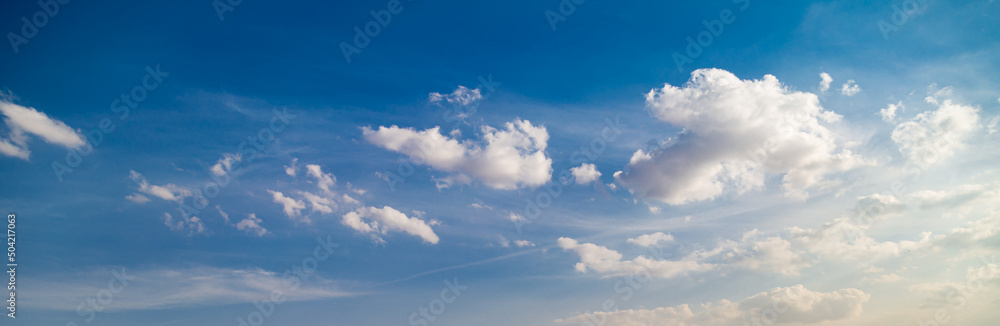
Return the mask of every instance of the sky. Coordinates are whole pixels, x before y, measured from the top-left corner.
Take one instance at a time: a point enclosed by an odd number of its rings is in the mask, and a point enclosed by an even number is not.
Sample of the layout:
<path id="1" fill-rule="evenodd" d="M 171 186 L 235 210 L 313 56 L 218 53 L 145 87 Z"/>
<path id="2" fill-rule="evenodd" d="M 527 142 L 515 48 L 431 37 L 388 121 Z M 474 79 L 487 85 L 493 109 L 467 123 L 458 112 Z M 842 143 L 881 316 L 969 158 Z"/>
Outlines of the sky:
<path id="1" fill-rule="evenodd" d="M 6 40 L 0 53 L 0 207 L 16 218 L 16 316 L 3 324 L 44 325 L 891 325 L 992 325 L 1000 316 L 1000 204 L 1000 4 L 995 1 L 637 1 L 556 0 L 499 2 L 383 0 L 323 3 L 290 0 L 279 4 L 236 0 L 95 2 L 46 0 L 4 2 L 0 24 Z"/>

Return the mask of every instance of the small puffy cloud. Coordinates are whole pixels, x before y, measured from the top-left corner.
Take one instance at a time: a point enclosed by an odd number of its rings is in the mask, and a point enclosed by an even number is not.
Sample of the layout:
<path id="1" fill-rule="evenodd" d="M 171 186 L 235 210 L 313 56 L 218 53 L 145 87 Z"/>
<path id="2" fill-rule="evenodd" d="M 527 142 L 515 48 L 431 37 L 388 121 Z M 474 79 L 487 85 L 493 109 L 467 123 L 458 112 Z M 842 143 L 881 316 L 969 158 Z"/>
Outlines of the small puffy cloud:
<path id="1" fill-rule="evenodd" d="M 841 89 L 841 93 L 846 96 L 853 96 L 860 92 L 861 90 L 860 86 L 856 84 L 857 83 L 853 80 L 849 80 L 844 84 L 842 85 Z"/>
<path id="2" fill-rule="evenodd" d="M 990 134 L 991 135 L 1000 131 L 1000 128 L 998 128 L 998 124 L 1000 124 L 1000 116 L 991 119 L 988 125 L 988 134 Z"/>
<path id="3" fill-rule="evenodd" d="M 570 169 L 570 171 L 575 179 L 576 184 L 588 184 L 599 179 L 602 174 L 597 170 L 595 164 L 582 163 L 579 167 L 574 167 Z"/>
<path id="4" fill-rule="evenodd" d="M 240 154 L 224 153 L 222 158 L 219 159 L 216 164 L 213 165 L 210 170 L 214 175 L 219 176 L 229 173 L 233 172 L 232 168 L 234 164 L 241 161 L 242 157 Z"/>
<path id="5" fill-rule="evenodd" d="M 331 198 L 322 196 L 307 192 L 302 191 L 298 193 L 303 196 L 309 203 L 312 208 L 312 212 L 318 212 L 327 214 L 332 213 L 338 208 L 338 203 Z"/>
<path id="6" fill-rule="evenodd" d="M 563 250 L 575 252 L 582 260 L 574 266 L 577 271 L 584 272 L 591 270 L 602 275 L 602 277 L 613 277 L 618 276 L 648 274 L 655 277 L 670 278 L 681 276 L 693 272 L 706 271 L 712 269 L 713 265 L 705 264 L 692 260 L 680 260 L 676 261 L 652 259 L 640 256 L 632 260 L 622 260 L 622 254 L 616 251 L 590 243 L 579 243 L 574 239 L 562 237 L 556 241 Z"/>
<path id="7" fill-rule="evenodd" d="M 282 205 L 284 214 L 294 221 L 299 222 L 304 222 L 310 225 L 311 221 L 308 217 L 301 217 L 301 210 L 305 209 L 306 207 L 305 203 L 300 200 L 293 199 L 285 196 L 283 193 L 277 191 L 267 190 L 272 196 L 275 203 Z"/>
<path id="8" fill-rule="evenodd" d="M 322 168 L 318 165 L 310 164 L 306 166 L 308 175 L 316 179 L 317 181 L 317 186 L 326 193 L 332 193 L 330 187 L 334 186 L 336 182 L 336 178 L 333 174 L 329 173 L 323 173 Z"/>
<path id="9" fill-rule="evenodd" d="M 506 248 L 510 247 L 510 241 L 501 235 L 499 235 L 499 245 L 502 247 Z"/>
<path id="10" fill-rule="evenodd" d="M 937 163 L 954 155 L 956 151 L 964 147 L 964 141 L 975 131 L 979 128 L 979 109 L 974 107 L 952 103 L 950 100 L 945 100 L 937 110 L 920 113 L 911 120 L 898 124 L 893 131 L 891 138 L 899 147 L 901 152 L 915 164 L 925 166 Z"/>
<path id="11" fill-rule="evenodd" d="M 464 86 L 460 86 L 449 94 L 443 94 L 435 92 L 431 92 L 428 99 L 429 103 L 436 104 L 440 103 L 444 101 L 454 105 L 468 106 L 476 104 L 482 99 L 482 95 L 480 89 L 470 89 Z"/>
<path id="12" fill-rule="evenodd" d="M 952 96 L 954 90 L 952 86 L 948 86 L 937 90 L 937 84 L 933 84 L 929 86 L 928 95 L 924 100 L 928 103 L 938 105 L 941 98 L 947 98 Z"/>
<path id="13" fill-rule="evenodd" d="M 28 160 L 30 153 L 27 143 L 30 134 L 36 136 L 49 143 L 72 149 L 83 147 L 86 143 L 84 137 L 63 122 L 52 118 L 36 109 L 19 105 L 0 99 L 0 112 L 4 117 L 4 121 L 9 130 L 9 138 L 0 138 L 0 154 Z"/>
<path id="14" fill-rule="evenodd" d="M 134 194 L 127 195 L 125 198 L 133 202 L 140 204 L 144 204 L 150 202 L 151 200 L 147 197 L 140 194 Z"/>
<path id="15" fill-rule="evenodd" d="M 185 198 L 192 196 L 194 194 L 190 189 L 172 184 L 167 184 L 162 186 L 158 185 L 151 185 L 142 174 L 130 169 L 130 178 L 139 185 L 139 192 L 147 194 L 164 200 L 181 202 Z M 129 198 L 131 200 L 136 201 L 135 199 Z M 133 194 L 134 196 L 139 194 Z"/>
<path id="16" fill-rule="evenodd" d="M 660 243 L 666 243 L 674 241 L 674 237 L 669 234 L 665 234 L 661 232 L 655 232 L 657 233 L 642 235 L 635 238 L 631 238 L 627 239 L 627 242 L 638 246 L 646 247 L 650 247 L 658 245 Z"/>
<path id="17" fill-rule="evenodd" d="M 382 126 L 376 130 L 366 127 L 362 129 L 366 140 L 380 147 L 409 156 L 414 161 L 451 174 L 440 180 L 440 189 L 455 183 L 469 183 L 474 179 L 492 188 L 510 190 L 526 187 L 537 187 L 549 181 L 552 173 L 551 160 L 545 153 L 549 136 L 545 127 L 532 125 L 528 120 L 516 120 L 506 124 L 505 129 L 500 130 L 487 126 L 481 128 L 484 145 L 469 141 L 460 141 L 441 134 L 438 127 L 419 131 L 411 128 L 387 127 Z"/>
<path id="18" fill-rule="evenodd" d="M 421 238 L 425 243 L 435 244 L 439 242 L 439 238 L 434 232 L 428 223 L 416 217 L 408 217 L 403 213 L 390 207 L 386 206 L 382 208 L 368 207 L 363 207 L 347 213 L 342 218 L 342 224 L 351 228 L 363 234 L 370 234 L 374 238 L 376 242 L 383 243 L 386 241 L 381 237 L 391 231 L 403 232 Z"/>
<path id="19" fill-rule="evenodd" d="M 863 310 L 863 304 L 870 299 L 870 295 L 858 289 L 850 288 L 829 292 L 814 292 L 801 285 L 789 287 L 781 287 L 762 292 L 737 302 L 722 300 L 716 303 L 699 304 L 700 308 L 696 311 L 686 304 L 670 307 L 663 307 L 652 309 L 632 309 L 607 312 L 603 311 L 584 314 L 555 322 L 568 325 L 585 324 L 598 319 L 607 325 L 647 326 L 672 325 L 691 326 L 695 325 L 708 326 L 733 326 L 746 325 L 749 320 L 759 320 L 776 316 L 775 324 L 809 325 L 832 321 L 839 321 L 859 316 Z"/>
<path id="20" fill-rule="evenodd" d="M 896 104 L 890 104 L 885 108 L 881 109 L 879 113 L 883 121 L 890 122 L 894 122 L 898 110 L 899 111 L 905 110 L 905 107 L 901 101 Z"/>
<path id="21" fill-rule="evenodd" d="M 685 130 L 667 141 L 665 146 L 648 151 L 638 150 L 629 161 L 626 172 L 615 172 L 616 181 L 638 197 L 652 199 L 675 205 L 716 198 L 728 187 L 739 193 L 763 188 L 767 175 L 782 175 L 782 188 L 787 196 L 801 198 L 809 196 L 807 190 L 815 186 L 829 184 L 824 178 L 827 174 L 849 170 L 856 166 L 870 164 L 848 150 L 838 147 L 838 136 L 822 124 L 839 121 L 840 116 L 822 108 L 815 94 L 791 91 L 770 74 L 759 80 L 741 80 L 730 72 L 718 69 L 703 69 L 693 72 L 691 80 L 682 87 L 669 85 L 650 91 L 646 96 L 647 107 L 656 118 Z"/>
<path id="22" fill-rule="evenodd" d="M 515 246 L 520 247 L 533 247 L 536 245 L 530 241 L 526 240 L 515 240 L 514 242 Z"/>
<path id="23" fill-rule="evenodd" d="M 821 81 L 817 89 L 821 92 L 825 92 L 829 89 L 833 79 L 828 73 L 824 72 L 823 71 L 820 75 Z"/>
<path id="24" fill-rule="evenodd" d="M 342 198 L 343 203 L 351 205 L 360 205 L 360 201 L 357 200 L 350 196 L 346 194 L 344 194 L 343 193 Z"/>
<path id="25" fill-rule="evenodd" d="M 337 198 L 341 195 L 331 189 L 336 185 L 336 177 L 331 173 L 327 173 L 323 172 L 322 167 L 315 164 L 306 164 L 306 172 L 309 177 L 314 179 L 319 192 L 303 191 L 294 191 L 309 204 L 312 212 L 318 212 L 324 214 L 331 214 L 339 208 Z M 305 203 L 301 200 L 291 198 L 279 192 L 272 191 L 276 203 L 282 204 L 286 215 L 292 218 L 299 217 L 301 209 L 305 209 Z M 286 166 L 286 173 L 293 177 L 297 172 L 295 165 L 298 159 L 293 159 L 291 166 Z M 344 193 L 342 202 L 348 204 L 358 204 L 358 202 Z M 300 219 L 310 224 L 311 220 L 307 217 Z M 358 190 L 357 193 L 364 193 L 364 190 Z M 349 188 L 352 186 L 348 183 Z"/>
<path id="26" fill-rule="evenodd" d="M 236 224 L 236 228 L 241 231 L 245 231 L 258 237 L 260 237 L 268 233 L 267 229 L 261 226 L 263 221 L 259 218 L 253 213 L 249 213 L 247 218 L 242 220 Z"/>
<path id="27" fill-rule="evenodd" d="M 290 176 L 295 177 L 297 174 L 298 169 L 296 165 L 296 164 L 298 160 L 297 158 L 293 158 L 290 164 L 291 165 L 284 166 L 285 170 L 285 173 Z"/>
<path id="28" fill-rule="evenodd" d="M 207 229 L 199 218 L 195 216 L 183 216 L 176 218 L 168 213 L 164 213 L 163 220 L 164 224 L 172 231 L 182 231 L 187 230 L 191 234 L 202 233 Z"/>

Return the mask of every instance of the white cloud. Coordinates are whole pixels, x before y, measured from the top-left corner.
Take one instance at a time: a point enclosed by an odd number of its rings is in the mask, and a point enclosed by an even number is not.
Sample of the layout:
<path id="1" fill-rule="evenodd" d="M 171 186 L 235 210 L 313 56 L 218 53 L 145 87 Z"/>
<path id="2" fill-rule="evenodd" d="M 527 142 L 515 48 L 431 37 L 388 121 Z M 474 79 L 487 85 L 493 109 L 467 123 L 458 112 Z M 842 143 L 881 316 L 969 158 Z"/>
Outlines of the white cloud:
<path id="1" fill-rule="evenodd" d="M 691 272 L 707 271 L 715 266 L 708 264 L 703 264 L 694 260 L 681 260 L 677 261 L 650 259 L 643 256 L 639 256 L 632 260 L 623 261 L 621 254 L 616 251 L 590 243 L 579 244 L 575 239 L 562 237 L 557 240 L 558 245 L 564 250 L 573 251 L 580 257 L 581 261 L 574 266 L 577 271 L 584 272 L 591 270 L 600 274 L 604 277 L 616 277 L 614 276 L 648 274 L 655 277 L 670 278 L 685 275 Z"/>
<path id="2" fill-rule="evenodd" d="M 308 175 L 313 177 L 317 179 L 317 186 L 326 193 L 332 193 L 330 187 L 334 186 L 336 182 L 336 178 L 333 174 L 329 173 L 323 173 L 322 168 L 318 165 L 310 164 L 306 166 Z"/>
<path id="3" fill-rule="evenodd" d="M 165 225 L 172 231 L 179 231 L 188 230 L 189 234 L 203 233 L 206 229 L 200 218 L 194 216 L 182 216 L 176 219 L 170 213 L 164 213 L 163 220 Z"/>
<path id="4" fill-rule="evenodd" d="M 241 304 L 251 304 L 271 297 L 273 291 L 279 291 L 288 302 L 329 299 L 357 295 L 341 289 L 338 283 L 313 273 L 308 279 L 300 280 L 300 286 L 294 286 L 284 274 L 258 269 L 236 269 L 209 267 L 195 267 L 182 269 L 135 270 L 108 269 L 83 272 L 59 272 L 48 279 L 35 279 L 32 286 L 32 296 L 23 296 L 24 303 L 42 309 L 73 311 L 83 302 L 108 289 L 109 279 L 114 280 L 115 287 L 122 286 L 122 281 L 127 282 L 126 290 L 114 294 L 114 300 L 102 307 L 108 311 L 147 310 Z"/>
<path id="5" fill-rule="evenodd" d="M 925 99 L 925 102 L 932 104 L 939 105 L 939 98 L 947 98 L 952 96 L 954 90 L 952 86 L 948 86 L 938 90 L 936 84 L 929 85 L 928 95 Z"/>
<path id="6" fill-rule="evenodd" d="M 925 112 L 918 115 L 912 120 L 901 123 L 894 128 L 891 138 L 900 147 L 900 151 L 908 157 L 911 162 L 924 166 L 934 164 L 951 157 L 958 150 L 964 147 L 964 141 L 974 131 L 979 128 L 979 108 L 952 103 L 950 100 L 945 100 L 937 110 Z"/>
<path id="7" fill-rule="evenodd" d="M 966 247 L 976 242 L 986 242 L 1000 233 L 1000 214 L 994 212 L 992 215 L 973 221 L 967 223 L 967 226 L 954 228 L 946 235 L 935 237 L 936 245 L 949 245 L 957 247 Z"/>
<path id="8" fill-rule="evenodd" d="M 822 72 L 821 74 L 820 72 L 821 81 L 817 89 L 821 92 L 825 92 L 829 89 L 833 79 L 828 73 L 824 72 Z"/>
<path id="9" fill-rule="evenodd" d="M 861 90 L 860 86 L 856 84 L 857 83 L 853 80 L 849 80 L 844 84 L 843 84 L 841 89 L 841 93 L 846 96 L 853 96 L 860 92 Z"/>
<path id="10" fill-rule="evenodd" d="M 858 165 L 867 164 L 849 150 L 837 148 L 838 137 L 820 123 L 838 121 L 840 116 L 821 107 L 815 94 L 790 91 L 771 75 L 767 75 L 761 80 L 741 80 L 731 73 L 718 69 L 701 69 L 692 73 L 692 78 L 683 88 L 667 85 L 646 95 L 647 107 L 656 118 L 685 130 L 667 142 L 667 146 L 647 152 L 640 150 L 636 151 L 627 166 L 627 172 L 616 172 L 615 180 L 638 197 L 655 199 L 673 205 L 716 198 L 729 186 L 739 193 L 763 188 L 767 174 L 782 175 L 782 187 L 786 195 L 805 199 L 808 188 L 826 184 L 824 176 L 831 173 L 848 170 Z"/>
<path id="11" fill-rule="evenodd" d="M 134 194 L 127 195 L 125 198 L 129 200 L 139 204 L 143 204 L 147 203 L 151 201 L 148 197 L 144 196 L 143 195 L 134 193 Z"/>
<path id="12" fill-rule="evenodd" d="M 904 211 L 905 207 L 898 199 L 889 195 L 873 195 L 860 198 L 857 207 L 849 213 L 835 219 L 831 222 L 825 223 L 815 229 L 806 229 L 798 227 L 789 227 L 790 240 L 796 247 L 814 254 L 822 258 L 835 261 L 854 260 L 861 260 L 865 261 L 878 258 L 899 256 L 902 251 L 928 247 L 933 243 L 929 233 L 921 234 L 917 241 L 887 241 L 881 242 L 869 236 L 866 231 L 876 222 Z"/>
<path id="13" fill-rule="evenodd" d="M 470 207 L 478 209 L 483 209 L 492 210 L 495 208 L 491 206 L 486 204 L 480 203 L 473 203 L 469 205 L 471 206 Z"/>
<path id="14" fill-rule="evenodd" d="M 436 104 L 445 101 L 451 104 L 466 106 L 474 105 L 482 99 L 482 95 L 480 89 L 470 89 L 464 86 L 460 86 L 450 94 L 443 94 L 435 92 L 431 92 L 429 95 L 429 103 Z"/>
<path id="15" fill-rule="evenodd" d="M 230 223 L 229 214 L 222 210 L 220 205 L 216 205 L 216 208 L 218 212 L 223 218 L 226 224 Z"/>
<path id="16" fill-rule="evenodd" d="M 167 184 L 162 186 L 156 185 L 152 185 L 139 173 L 133 170 L 130 170 L 130 178 L 138 184 L 140 192 L 165 200 L 180 202 L 185 198 L 192 196 L 194 194 L 190 189 L 172 184 Z M 131 196 L 137 195 L 136 193 Z M 128 199 L 135 201 L 131 198 Z"/>
<path id="17" fill-rule="evenodd" d="M 510 241 L 501 235 L 499 235 L 499 245 L 502 247 L 506 248 L 510 247 Z"/>
<path id="18" fill-rule="evenodd" d="M 238 230 L 245 231 L 258 237 L 260 237 L 268 233 L 267 229 L 261 226 L 262 220 L 253 213 L 249 213 L 247 218 L 242 220 L 235 225 Z"/>
<path id="19" fill-rule="evenodd" d="M 631 238 L 627 239 L 627 242 L 633 244 L 644 247 L 650 247 L 655 246 L 662 242 L 663 243 L 674 242 L 674 237 L 669 234 L 665 234 L 661 232 L 655 232 L 657 233 L 642 235 L 635 238 Z"/>
<path id="20" fill-rule="evenodd" d="M 760 230 L 755 229 L 744 233 L 740 241 L 727 240 L 722 242 L 714 249 L 710 251 L 699 250 L 690 255 L 702 261 L 711 262 L 733 268 L 743 268 L 758 271 L 771 271 L 785 275 L 799 275 L 803 268 L 811 266 L 811 261 L 798 250 L 793 250 L 793 245 L 788 241 L 778 236 L 765 236 Z"/>
<path id="21" fill-rule="evenodd" d="M 360 201 L 357 200 L 350 196 L 346 194 L 342 194 L 342 199 L 345 204 L 356 205 L 360 205 Z"/>
<path id="22" fill-rule="evenodd" d="M 588 184 L 599 179 L 602 174 L 597 170 L 595 164 L 582 163 L 579 167 L 574 167 L 570 169 L 570 171 L 574 177 L 577 184 Z"/>
<path id="23" fill-rule="evenodd" d="M 298 169 L 296 165 L 296 164 L 298 160 L 297 158 L 293 158 L 289 166 L 284 166 L 285 170 L 285 173 L 290 176 L 295 177 L 297 174 Z"/>
<path id="24" fill-rule="evenodd" d="M 384 243 L 382 236 L 386 234 L 390 231 L 398 231 L 419 237 L 425 242 L 435 244 L 439 242 L 439 238 L 428 224 L 424 221 L 416 217 L 407 217 L 405 214 L 387 206 L 382 208 L 368 207 L 359 208 L 342 216 L 342 224 L 343 224 L 363 234 L 371 234 L 376 242 Z"/>
<path id="25" fill-rule="evenodd" d="M 906 196 L 908 200 L 915 202 L 925 209 L 938 207 L 953 206 L 961 204 L 981 197 L 994 198 L 1000 197 L 1000 190 L 996 185 L 974 184 L 967 184 L 943 190 L 922 190 L 911 193 Z"/>
<path id="26" fill-rule="evenodd" d="M 596 320 L 604 321 L 604 325 L 631 326 L 652 326 L 667 325 L 690 326 L 698 325 L 705 326 L 738 326 L 747 325 L 749 320 L 773 320 L 777 324 L 814 324 L 847 319 L 861 315 L 864 303 L 870 299 L 870 295 L 858 289 L 850 288 L 829 292 L 817 292 L 809 290 L 800 284 L 789 287 L 781 287 L 762 292 L 737 302 L 722 300 L 716 303 L 705 303 L 696 311 L 686 304 L 676 306 L 651 309 L 621 310 L 608 312 L 595 312 L 555 321 L 562 324 L 584 324 Z"/>
<path id="27" fill-rule="evenodd" d="M 336 177 L 331 173 L 324 173 L 320 165 L 308 164 L 305 166 L 307 175 L 315 180 L 317 187 L 320 191 L 316 193 L 308 191 L 296 191 L 296 193 L 308 202 L 312 212 L 319 212 L 323 214 L 331 214 L 339 208 L 338 201 L 335 199 L 340 195 L 332 189 L 336 184 Z M 301 215 L 301 210 L 305 208 L 305 203 L 300 200 L 295 199 L 285 196 L 283 193 L 269 190 L 274 195 L 276 203 L 282 204 L 285 214 L 291 218 L 295 218 Z M 294 167 L 297 159 L 293 159 L 291 167 L 286 166 L 286 175 L 295 176 L 297 169 Z M 345 204 L 359 204 L 358 201 L 345 194 L 342 197 Z M 299 220 L 311 223 L 311 221 L 308 217 L 304 217 Z M 364 190 L 356 190 L 356 192 L 363 194 Z M 352 187 L 349 183 L 347 187 Z"/>
<path id="28" fill-rule="evenodd" d="M 301 200 L 297 200 L 287 197 L 283 193 L 276 191 L 268 190 L 272 195 L 274 202 L 282 205 L 284 214 L 294 221 L 299 222 L 304 222 L 311 225 L 311 220 L 307 217 L 301 217 L 301 210 L 305 209 L 306 205 Z"/>
<path id="29" fill-rule="evenodd" d="M 894 122 L 898 110 L 899 111 L 905 110 L 905 107 L 901 101 L 896 104 L 888 104 L 887 107 L 880 110 L 880 115 L 883 121 L 890 122 Z"/>
<path id="30" fill-rule="evenodd" d="M 232 172 L 233 163 L 241 162 L 242 156 L 239 154 L 224 153 L 222 158 L 220 158 L 216 164 L 212 166 L 210 170 L 214 175 L 219 176 Z"/>
<path id="31" fill-rule="evenodd" d="M 29 160 L 30 152 L 28 149 L 20 147 L 7 141 L 7 140 L 0 138 L 0 153 L 8 156 L 20 158 L 25 160 Z"/>
<path id="32" fill-rule="evenodd" d="M 330 198 L 321 196 L 308 192 L 303 191 L 298 193 L 301 195 L 309 202 L 313 212 L 319 212 L 327 214 L 332 213 L 337 210 L 338 206 L 337 202 Z"/>
<path id="33" fill-rule="evenodd" d="M 526 240 L 515 240 L 514 242 L 515 246 L 520 247 L 533 247 L 536 245 L 530 241 Z"/>
<path id="34" fill-rule="evenodd" d="M 0 100 L 0 111 L 4 116 L 4 122 L 10 130 L 9 139 L 0 138 L 0 154 L 28 160 L 30 153 L 27 143 L 29 134 L 34 135 L 49 143 L 58 145 L 71 149 L 83 147 L 86 143 L 84 137 L 62 122 L 51 118 L 44 113 L 40 112 L 33 108 L 21 106 L 4 100 Z"/>
<path id="35" fill-rule="evenodd" d="M 481 130 L 485 146 L 467 140 L 462 142 L 441 134 L 438 127 L 420 131 L 410 128 L 388 127 L 380 126 L 377 131 L 367 127 L 362 128 L 366 140 L 380 147 L 406 155 L 415 161 L 452 174 L 440 180 L 443 188 L 455 183 L 469 183 L 475 178 L 491 188 L 509 190 L 525 187 L 537 187 L 549 181 L 552 173 L 551 160 L 545 153 L 549 136 L 545 127 L 532 125 L 528 120 L 517 120 L 506 124 L 505 130 L 499 130 L 485 125 Z"/>
<path id="36" fill-rule="evenodd" d="M 990 134 L 991 135 L 1000 131 L 1000 128 L 998 128 L 998 124 L 1000 124 L 1000 116 L 991 119 L 988 125 L 988 134 Z"/>

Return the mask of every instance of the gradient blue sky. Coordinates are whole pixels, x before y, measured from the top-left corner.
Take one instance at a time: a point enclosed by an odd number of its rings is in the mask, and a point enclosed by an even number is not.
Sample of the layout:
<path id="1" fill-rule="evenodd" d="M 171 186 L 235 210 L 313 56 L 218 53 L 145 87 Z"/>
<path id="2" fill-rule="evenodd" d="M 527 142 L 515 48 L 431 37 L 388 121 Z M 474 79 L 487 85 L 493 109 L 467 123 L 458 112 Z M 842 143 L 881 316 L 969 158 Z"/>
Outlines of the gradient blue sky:
<path id="1" fill-rule="evenodd" d="M 468 287 L 430 325 L 579 325 L 606 317 L 605 325 L 739 325 L 763 313 L 778 296 L 792 301 L 792 311 L 778 313 L 776 322 L 791 325 L 861 325 L 916 324 L 944 310 L 952 324 L 985 325 L 999 318 L 1000 278 L 992 259 L 1000 245 L 1000 185 L 997 122 L 1000 107 L 1000 4 L 993 1 L 792 1 L 636 2 L 584 1 L 553 28 L 546 14 L 574 1 L 462 2 L 401 1 L 402 10 L 347 63 L 340 47 L 391 1 L 240 3 L 222 17 L 208 1 L 67 3 L 25 43 L 0 49 L 0 86 L 4 116 L 0 141 L 30 153 L 26 158 L 0 151 L 0 207 L 19 216 L 20 325 L 88 325 L 77 305 L 98 295 L 120 269 L 135 277 L 88 324 L 100 325 L 236 325 L 276 288 L 289 295 L 264 322 L 270 325 L 416 325 L 412 315 L 439 298 L 447 279 Z M 596 181 L 559 183 L 560 173 L 582 165 L 574 152 L 600 139 L 609 119 L 624 126 L 589 163 L 601 174 Z M 220 164 L 240 153 L 239 143 L 269 127 L 276 109 L 296 116 L 252 159 L 240 156 L 240 173 L 232 175 Z M 281 275 L 313 255 L 319 237 L 340 245 L 296 290 L 287 290 Z M 109 117 L 115 128 L 71 171 L 58 178 L 51 165 L 86 147 L 76 141 Z M 142 83 L 149 67 L 170 74 L 121 120 L 113 102 Z M 0 31 L 22 35 L 23 20 L 43 10 L 36 1 L 6 2 L 0 14 Z M 177 210 L 214 177 L 217 165 L 233 180 L 197 214 Z M 674 58 L 726 11 L 736 17 L 680 70 Z M 767 138 L 782 137 L 786 152 L 773 152 L 759 165 L 706 176 L 706 169 L 744 161 Z M 875 202 L 881 207 L 871 226 L 840 225 L 853 211 Z M 526 203 L 558 187 L 559 195 L 526 225 Z M 391 188 L 384 177 L 408 159 L 413 172 Z M 797 171 L 818 178 L 799 186 L 784 184 Z M 645 244 L 663 253 L 655 258 L 638 237 L 659 233 L 664 240 Z M 652 275 L 626 292 L 621 287 L 637 275 Z M 445 144 L 425 152 L 402 144 Z M 960 310 L 950 290 L 968 293 Z M 275 193 L 302 207 L 288 211 Z M 327 212 L 308 200 L 308 195 L 329 203 Z M 838 233 L 860 227 L 861 240 Z M 384 232 L 349 223 L 350 216 Z M 523 164 L 513 174 L 500 171 L 512 164 Z M 321 176 L 336 180 L 324 191 Z M 616 306 L 597 314 L 609 298 Z M 691 120 L 670 115 L 694 111 Z M 806 121 L 784 118 L 805 112 Z M 833 78 L 823 89 L 821 73 Z"/>

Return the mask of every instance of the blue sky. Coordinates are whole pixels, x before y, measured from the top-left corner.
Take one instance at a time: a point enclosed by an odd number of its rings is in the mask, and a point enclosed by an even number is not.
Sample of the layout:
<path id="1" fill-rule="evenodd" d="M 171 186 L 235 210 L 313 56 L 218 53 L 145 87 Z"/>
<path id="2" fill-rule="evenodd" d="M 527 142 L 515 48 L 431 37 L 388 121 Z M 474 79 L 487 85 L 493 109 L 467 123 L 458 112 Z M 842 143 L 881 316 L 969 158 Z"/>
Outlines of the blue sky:
<path id="1" fill-rule="evenodd" d="M 359 1 L 350 3 L 200 1 L 95 3 L 54 1 L 5 3 L 0 25 L 8 41 L 0 52 L 0 178 L 0 206 L 18 215 L 19 322 L 28 325 L 235 325 L 246 324 L 345 325 L 754 325 L 875 325 L 917 323 L 985 325 L 998 317 L 1000 265 L 994 258 L 1000 242 L 1000 176 L 997 171 L 1000 104 L 1000 28 L 996 1 L 722 1 L 701 3 L 576 1 L 486 2 Z M 356 31 L 372 29 L 366 46 L 355 45 Z M 344 45 L 359 48 L 346 59 Z"/>

